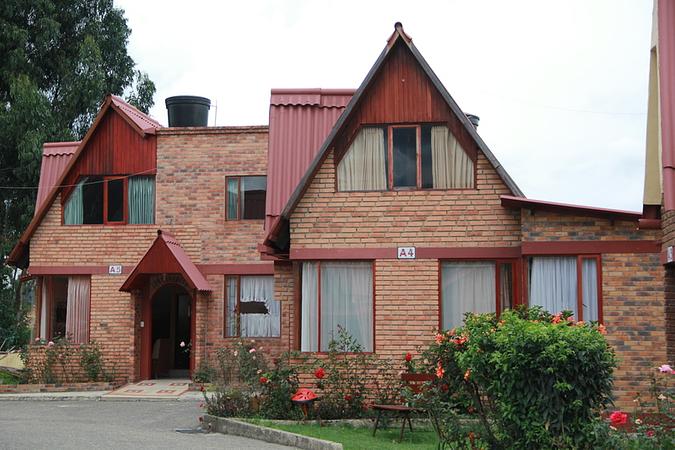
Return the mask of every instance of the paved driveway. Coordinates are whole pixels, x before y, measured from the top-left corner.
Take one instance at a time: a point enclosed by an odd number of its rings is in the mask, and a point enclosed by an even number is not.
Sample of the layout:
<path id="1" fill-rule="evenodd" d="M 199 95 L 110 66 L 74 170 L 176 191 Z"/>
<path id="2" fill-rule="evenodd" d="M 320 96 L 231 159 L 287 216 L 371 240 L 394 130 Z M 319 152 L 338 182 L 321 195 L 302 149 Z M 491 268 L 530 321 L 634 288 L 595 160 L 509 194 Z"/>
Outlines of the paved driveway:
<path id="1" fill-rule="evenodd" d="M 152 402 L 142 401 L 135 402 L 89 401 L 0 401 L 0 449 L 164 449 L 286 449 L 290 448 L 258 441 L 215 433 L 207 434 L 186 434 L 175 432 L 179 428 L 195 428 L 198 424 L 198 418 L 201 413 L 197 402 L 173 401 Z"/>

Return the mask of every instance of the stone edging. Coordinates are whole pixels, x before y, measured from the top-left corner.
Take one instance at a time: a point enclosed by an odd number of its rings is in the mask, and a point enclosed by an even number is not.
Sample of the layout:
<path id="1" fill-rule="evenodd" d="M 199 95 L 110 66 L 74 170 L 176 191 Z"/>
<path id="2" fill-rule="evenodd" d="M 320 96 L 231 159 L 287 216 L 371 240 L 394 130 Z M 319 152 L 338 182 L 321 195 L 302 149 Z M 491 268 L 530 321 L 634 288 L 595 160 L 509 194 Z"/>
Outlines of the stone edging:
<path id="1" fill-rule="evenodd" d="M 16 394 L 39 393 L 75 392 L 102 391 L 108 391 L 112 390 L 116 387 L 113 383 L 105 382 L 83 382 L 81 383 L 44 384 L 28 384 L 6 385 L 0 385 L 0 394 Z"/>
<path id="2" fill-rule="evenodd" d="M 342 444 L 301 435 L 271 428 L 261 426 L 235 419 L 218 417 L 205 414 L 203 418 L 203 428 L 210 431 L 240 436 L 272 443 L 294 447 L 309 450 L 343 450 Z"/>

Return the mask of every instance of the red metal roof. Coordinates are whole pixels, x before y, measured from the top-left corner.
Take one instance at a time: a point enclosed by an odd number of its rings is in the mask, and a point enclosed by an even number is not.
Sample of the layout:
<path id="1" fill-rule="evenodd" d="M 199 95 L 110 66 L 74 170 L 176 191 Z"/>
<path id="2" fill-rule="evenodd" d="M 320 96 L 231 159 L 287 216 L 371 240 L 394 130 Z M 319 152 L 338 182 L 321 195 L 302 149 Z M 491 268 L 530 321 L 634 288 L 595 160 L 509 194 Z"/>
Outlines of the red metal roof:
<path id="1" fill-rule="evenodd" d="M 266 229 L 270 231 L 272 222 L 278 217 L 328 135 L 355 91 L 346 89 L 273 89 L 271 92 L 269 130 L 266 211 Z"/>
<path id="2" fill-rule="evenodd" d="M 675 119 L 675 68 L 675 2 L 668 0 L 659 0 L 657 5 L 658 29 L 658 47 L 659 78 L 660 82 L 659 93 L 663 175 L 663 184 L 664 206 L 666 210 L 675 210 L 675 126 L 673 126 Z"/>
<path id="3" fill-rule="evenodd" d="M 208 282 L 200 271 L 194 264 L 175 238 L 171 235 L 161 230 L 157 230 L 157 237 L 147 252 L 141 259 L 119 290 L 128 292 L 142 286 L 146 277 L 151 274 L 180 273 L 191 288 L 201 291 L 212 291 Z"/>
<path id="4" fill-rule="evenodd" d="M 80 142 L 65 142 L 45 143 L 43 147 L 43 154 L 42 158 L 38 191 L 36 199 L 35 214 L 39 210 L 42 204 L 58 181 L 68 163 L 75 152 Z"/>
<path id="5" fill-rule="evenodd" d="M 501 195 L 501 203 L 504 207 L 529 209 L 546 211 L 563 214 L 571 214 L 592 217 L 599 217 L 609 219 L 632 221 L 638 221 L 642 216 L 642 212 L 609 209 L 587 206 L 568 204 L 539 200 L 529 199 L 513 196 Z"/>
<path id="6" fill-rule="evenodd" d="M 124 112 L 124 115 L 136 125 L 139 129 L 148 134 L 155 134 L 156 129 L 163 126 L 153 118 L 140 111 L 131 105 L 127 103 L 121 98 L 115 95 L 111 95 L 112 104 Z"/>

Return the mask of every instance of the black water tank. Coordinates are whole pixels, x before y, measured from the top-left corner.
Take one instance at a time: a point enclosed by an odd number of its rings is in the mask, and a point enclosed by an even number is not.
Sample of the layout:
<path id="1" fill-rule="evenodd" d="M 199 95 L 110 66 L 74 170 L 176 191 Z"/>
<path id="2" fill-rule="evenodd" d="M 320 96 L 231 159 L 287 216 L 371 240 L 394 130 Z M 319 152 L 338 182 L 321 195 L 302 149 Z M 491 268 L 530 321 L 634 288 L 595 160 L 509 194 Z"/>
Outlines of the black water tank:
<path id="1" fill-rule="evenodd" d="M 174 96 L 166 99 L 165 102 L 168 112 L 168 117 L 169 127 L 203 127 L 208 126 L 208 114 L 211 102 L 208 98 L 196 96 Z"/>

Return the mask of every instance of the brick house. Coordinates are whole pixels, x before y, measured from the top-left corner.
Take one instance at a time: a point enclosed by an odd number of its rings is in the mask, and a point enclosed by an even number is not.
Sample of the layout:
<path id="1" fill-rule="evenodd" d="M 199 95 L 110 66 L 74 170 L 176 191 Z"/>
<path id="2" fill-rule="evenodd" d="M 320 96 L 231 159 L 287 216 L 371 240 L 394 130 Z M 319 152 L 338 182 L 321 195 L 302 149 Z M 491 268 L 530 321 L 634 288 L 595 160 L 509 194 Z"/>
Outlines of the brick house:
<path id="1" fill-rule="evenodd" d="M 602 321 L 621 361 L 615 383 L 618 405 L 629 406 L 634 391 L 646 389 L 646 370 L 667 361 L 664 270 L 662 256 L 660 220 L 647 214 L 561 204 L 527 199 L 477 133 L 476 125 L 463 113 L 399 24 L 358 90 L 272 90 L 269 127 L 164 127 L 113 96 L 107 98 L 87 135 L 78 143 L 45 144 L 36 215 L 8 259 L 36 278 L 35 335 L 48 339 L 65 332 L 77 341 L 97 340 L 121 381 L 186 374 L 238 336 L 255 338 L 274 354 L 288 349 L 323 352 L 340 324 L 369 352 L 394 359 L 427 344 L 437 329 L 459 325 L 465 311 L 498 311 L 520 304 L 539 304 L 552 311 L 572 309 L 577 319 Z"/>

